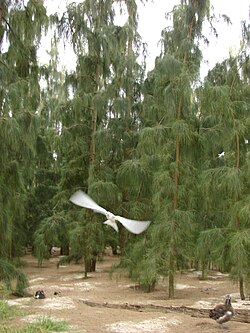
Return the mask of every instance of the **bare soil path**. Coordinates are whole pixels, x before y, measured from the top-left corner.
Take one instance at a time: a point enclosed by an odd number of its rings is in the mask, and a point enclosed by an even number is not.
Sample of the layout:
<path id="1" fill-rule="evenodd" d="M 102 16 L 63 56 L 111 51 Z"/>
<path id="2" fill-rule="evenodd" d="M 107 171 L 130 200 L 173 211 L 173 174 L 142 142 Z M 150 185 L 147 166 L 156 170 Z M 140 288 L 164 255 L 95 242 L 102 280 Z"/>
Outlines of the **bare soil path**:
<path id="1" fill-rule="evenodd" d="M 238 287 L 229 280 L 228 276 L 217 272 L 210 272 L 207 280 L 199 280 L 200 272 L 190 271 L 179 273 L 176 280 L 176 293 L 174 301 L 167 299 L 167 280 L 163 280 L 156 286 L 156 290 L 151 293 L 145 293 L 137 289 L 135 285 L 123 274 L 116 272 L 110 277 L 110 267 L 119 260 L 113 256 L 105 256 L 102 262 L 98 262 L 96 272 L 89 274 L 89 278 L 84 279 L 83 265 L 72 264 L 56 268 L 59 257 L 55 255 L 49 260 L 44 261 L 43 267 L 38 269 L 36 259 L 29 254 L 23 258 L 27 264 L 23 271 L 27 274 L 30 284 L 28 291 L 34 294 L 36 290 L 43 289 L 46 295 L 46 299 L 24 298 L 17 298 L 9 300 L 9 304 L 18 304 L 27 310 L 27 315 L 14 320 L 18 323 L 30 322 L 42 317 L 49 317 L 56 320 L 65 320 L 70 324 L 69 332 L 86 333 L 142 333 L 146 332 L 159 333 L 214 333 L 226 331 L 236 333 L 250 333 L 250 301 L 239 301 Z M 224 297 L 229 293 L 232 297 L 232 304 L 236 311 L 235 319 L 222 327 L 207 316 L 208 310 L 218 303 L 224 302 Z M 241 319 L 236 310 L 245 312 L 245 318 L 249 323 L 237 321 L 237 317 Z"/>

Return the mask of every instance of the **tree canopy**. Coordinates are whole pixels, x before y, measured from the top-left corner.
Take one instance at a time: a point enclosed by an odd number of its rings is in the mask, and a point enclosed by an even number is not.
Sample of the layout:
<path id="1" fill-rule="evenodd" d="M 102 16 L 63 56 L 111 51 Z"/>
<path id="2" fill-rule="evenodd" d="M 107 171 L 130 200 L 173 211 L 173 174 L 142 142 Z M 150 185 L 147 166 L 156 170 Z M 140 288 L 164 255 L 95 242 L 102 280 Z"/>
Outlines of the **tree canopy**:
<path id="1" fill-rule="evenodd" d="M 200 269 L 204 279 L 208 269 L 215 268 L 229 273 L 232 279 L 238 282 L 241 298 L 245 297 L 250 280 L 250 150 L 250 98 L 249 25 L 242 21 L 242 39 L 240 48 L 209 70 L 205 78 L 201 80 L 202 43 L 209 43 L 209 38 L 204 35 L 203 26 L 208 21 L 216 36 L 215 15 L 208 0 L 180 1 L 166 17 L 166 26 L 161 29 L 161 52 L 155 60 L 155 67 L 146 73 L 147 47 L 138 31 L 138 2 L 131 0 L 88 0 L 70 3 L 61 17 L 58 13 L 48 16 L 44 0 L 17 1 L 1 0 L 0 5 L 0 190 L 0 279 L 12 289 L 11 281 L 18 278 L 17 290 L 24 290 L 27 280 L 13 264 L 16 258 L 21 257 L 26 247 L 31 247 L 40 265 L 49 257 L 52 246 L 60 246 L 64 261 L 83 260 L 86 275 L 95 268 L 106 247 L 110 246 L 115 254 L 120 252 L 120 264 L 145 291 L 152 291 L 161 276 L 168 277 L 168 297 L 174 298 L 176 272 L 180 269 L 193 268 Z M 119 215 L 139 220 L 152 220 L 151 224 L 145 234 L 134 236 L 119 225 L 119 234 L 102 223 L 104 217 L 73 205 L 68 199 L 78 189 L 85 191 L 102 206 Z M 62 42 L 72 47 L 76 58 L 76 69 L 70 71 L 60 66 L 60 47 Z M 51 36 L 51 47 L 48 64 L 42 66 L 39 61 L 38 51 L 42 46 L 44 36 Z M 117 24 L 119 15 L 125 16 L 124 24 Z"/>

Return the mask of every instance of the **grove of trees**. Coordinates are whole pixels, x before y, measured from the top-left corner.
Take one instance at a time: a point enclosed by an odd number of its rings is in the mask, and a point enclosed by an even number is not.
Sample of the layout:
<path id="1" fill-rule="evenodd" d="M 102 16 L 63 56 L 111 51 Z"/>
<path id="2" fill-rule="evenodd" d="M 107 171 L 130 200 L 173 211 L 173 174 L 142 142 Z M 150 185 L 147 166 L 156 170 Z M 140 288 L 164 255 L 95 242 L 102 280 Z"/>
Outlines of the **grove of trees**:
<path id="1" fill-rule="evenodd" d="M 250 290 L 250 57 L 250 27 L 243 21 L 241 48 L 210 70 L 204 80 L 199 79 L 203 56 L 202 45 L 210 41 L 203 31 L 204 24 L 208 21 L 216 36 L 216 14 L 210 9 L 210 0 L 181 0 L 168 15 L 161 36 L 161 52 L 155 60 L 155 67 L 146 74 L 147 48 L 138 32 L 138 0 L 84 0 L 70 3 L 63 15 L 48 15 L 43 0 L 0 0 L 0 243 L 0 278 L 10 289 L 12 279 L 17 279 L 16 289 L 21 292 L 28 284 L 18 265 L 25 248 L 30 246 L 40 265 L 44 259 L 49 257 L 51 246 L 59 246 L 66 261 L 83 259 L 85 275 L 94 268 L 107 246 L 111 246 L 114 252 L 120 250 L 120 265 L 145 291 L 152 291 L 160 276 L 168 277 L 167 297 L 174 298 L 176 272 L 181 269 L 193 268 L 200 269 L 204 279 L 209 268 L 229 273 L 238 286 L 242 300 Z M 69 198 L 78 189 L 85 191 L 99 204 L 118 215 L 140 220 L 152 220 L 151 225 L 144 234 L 134 236 L 119 225 L 119 233 L 102 224 L 104 217 L 70 203 Z M 72 47 L 76 56 L 76 69 L 70 72 L 59 67 L 59 44 L 61 40 Z M 48 65 L 40 65 L 38 55 L 43 36 L 52 32 L 50 58 Z M 126 23 L 117 25 L 116 15 L 126 15 Z M 230 24 L 230 17 L 222 16 L 226 23 Z"/>

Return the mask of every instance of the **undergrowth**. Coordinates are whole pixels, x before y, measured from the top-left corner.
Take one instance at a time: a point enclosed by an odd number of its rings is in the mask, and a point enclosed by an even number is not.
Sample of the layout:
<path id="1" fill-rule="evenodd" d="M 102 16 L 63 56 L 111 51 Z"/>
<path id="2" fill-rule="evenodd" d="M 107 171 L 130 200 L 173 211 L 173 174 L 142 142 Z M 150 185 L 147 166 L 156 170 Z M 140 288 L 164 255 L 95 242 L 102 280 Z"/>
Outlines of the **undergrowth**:
<path id="1" fill-rule="evenodd" d="M 0 300 L 0 333 L 42 333 L 61 332 L 65 332 L 68 328 L 68 324 L 63 321 L 55 321 L 49 318 L 44 318 L 40 319 L 33 323 L 27 323 L 22 326 L 16 327 L 14 323 L 10 323 L 10 321 L 18 317 L 23 315 L 23 311 L 15 306 L 9 306 L 6 301 Z"/>
<path id="2" fill-rule="evenodd" d="M 23 314 L 23 312 L 22 310 L 17 308 L 18 307 L 10 306 L 8 305 L 6 301 L 2 300 L 0 300 L 0 328 L 1 326 L 1 325 L 4 321 L 13 317 L 17 317 Z M 1 327 L 0 329 L 1 331 Z"/>

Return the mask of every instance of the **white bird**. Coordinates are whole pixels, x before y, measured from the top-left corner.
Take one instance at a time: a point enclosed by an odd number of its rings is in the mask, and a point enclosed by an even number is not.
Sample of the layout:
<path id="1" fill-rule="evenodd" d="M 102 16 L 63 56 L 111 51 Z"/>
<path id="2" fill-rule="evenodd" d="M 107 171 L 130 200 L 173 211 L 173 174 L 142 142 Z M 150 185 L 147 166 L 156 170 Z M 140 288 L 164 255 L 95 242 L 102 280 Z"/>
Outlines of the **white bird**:
<path id="1" fill-rule="evenodd" d="M 147 229 L 151 222 L 149 221 L 140 221 L 128 219 L 120 216 L 115 215 L 107 210 L 100 206 L 92 199 L 85 193 L 80 190 L 76 192 L 70 197 L 70 201 L 75 204 L 82 207 L 86 208 L 91 209 L 95 212 L 100 213 L 105 215 L 107 219 L 104 223 L 105 224 L 110 226 L 118 232 L 118 227 L 116 221 L 119 221 L 126 229 L 132 233 L 136 234 L 140 234 L 141 233 Z"/>
<path id="2" fill-rule="evenodd" d="M 249 142 L 247 138 L 244 138 L 244 143 L 246 144 L 250 143 Z"/>
<path id="3" fill-rule="evenodd" d="M 222 152 L 218 154 L 218 158 L 224 157 L 225 156 L 225 152 L 223 150 Z"/>

